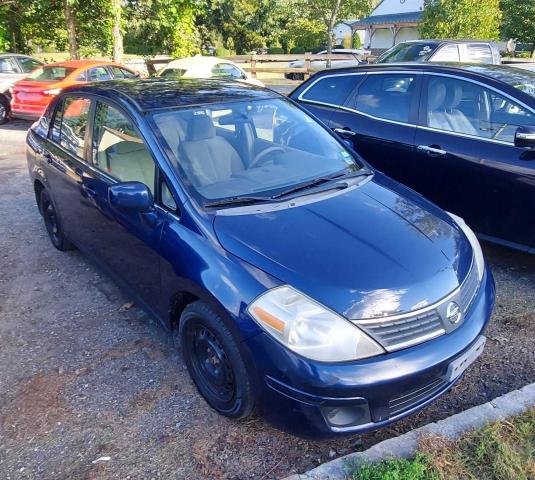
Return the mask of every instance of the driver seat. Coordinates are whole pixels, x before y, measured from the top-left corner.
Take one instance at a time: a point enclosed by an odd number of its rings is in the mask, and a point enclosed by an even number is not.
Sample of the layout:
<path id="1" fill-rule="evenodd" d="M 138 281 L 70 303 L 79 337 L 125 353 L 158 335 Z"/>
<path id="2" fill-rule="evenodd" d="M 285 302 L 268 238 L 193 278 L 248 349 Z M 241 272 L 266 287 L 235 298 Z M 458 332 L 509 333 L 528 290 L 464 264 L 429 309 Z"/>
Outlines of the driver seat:
<path id="1" fill-rule="evenodd" d="M 195 186 L 200 187 L 228 180 L 232 175 L 245 169 L 244 163 L 234 148 L 225 138 L 216 135 L 215 127 L 210 116 L 203 113 L 195 112 L 188 126 L 187 139 L 180 146 L 181 159 L 185 170 Z"/>

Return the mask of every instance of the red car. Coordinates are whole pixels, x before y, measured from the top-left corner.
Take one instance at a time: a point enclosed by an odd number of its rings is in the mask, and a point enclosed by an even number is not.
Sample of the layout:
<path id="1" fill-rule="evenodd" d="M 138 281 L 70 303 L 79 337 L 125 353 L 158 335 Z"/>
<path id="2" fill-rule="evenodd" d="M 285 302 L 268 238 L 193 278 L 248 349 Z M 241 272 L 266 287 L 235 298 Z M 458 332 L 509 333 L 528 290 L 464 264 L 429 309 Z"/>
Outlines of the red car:
<path id="1" fill-rule="evenodd" d="M 89 60 L 73 60 L 45 65 L 32 72 L 28 77 L 15 83 L 12 88 L 11 111 L 11 116 L 18 118 L 33 120 L 41 116 L 50 102 L 63 88 L 73 85 L 96 81 L 115 79 L 133 78 L 137 76 L 135 72 L 121 65 L 109 62 Z"/>

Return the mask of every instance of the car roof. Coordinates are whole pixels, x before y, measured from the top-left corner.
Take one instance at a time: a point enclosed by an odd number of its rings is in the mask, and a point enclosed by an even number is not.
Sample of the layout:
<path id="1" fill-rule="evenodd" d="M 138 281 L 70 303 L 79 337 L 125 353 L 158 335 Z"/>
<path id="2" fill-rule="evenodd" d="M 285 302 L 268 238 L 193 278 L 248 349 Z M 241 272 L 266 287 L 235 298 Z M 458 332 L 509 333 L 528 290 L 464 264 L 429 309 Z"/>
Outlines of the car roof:
<path id="1" fill-rule="evenodd" d="M 112 62 L 100 60 L 66 60 L 68 61 L 63 61 L 52 63 L 45 65 L 48 67 L 52 66 L 53 67 L 58 67 L 58 66 L 77 69 L 93 66 L 106 65 L 116 65 Z"/>
<path id="2" fill-rule="evenodd" d="M 99 95 L 115 99 L 119 98 L 128 103 L 140 111 L 150 111 L 231 101 L 276 98 L 281 98 L 279 94 L 274 91 L 236 81 L 207 79 L 172 79 L 158 77 L 147 79 L 134 79 L 116 80 L 92 83 L 68 88 L 64 91 Z"/>
<path id="3" fill-rule="evenodd" d="M 34 60 L 41 61 L 29 55 L 22 54 L 18 53 L 2 52 L 1 54 L 0 52 L 0 57 L 6 57 L 4 56 L 15 57 L 30 58 Z"/>
<path id="4" fill-rule="evenodd" d="M 452 43 L 458 44 L 473 43 L 477 43 L 494 44 L 495 42 L 487 40 L 469 39 L 415 39 L 413 40 L 407 40 L 399 43 L 415 43 L 413 44 L 422 43 L 431 44 Z"/>

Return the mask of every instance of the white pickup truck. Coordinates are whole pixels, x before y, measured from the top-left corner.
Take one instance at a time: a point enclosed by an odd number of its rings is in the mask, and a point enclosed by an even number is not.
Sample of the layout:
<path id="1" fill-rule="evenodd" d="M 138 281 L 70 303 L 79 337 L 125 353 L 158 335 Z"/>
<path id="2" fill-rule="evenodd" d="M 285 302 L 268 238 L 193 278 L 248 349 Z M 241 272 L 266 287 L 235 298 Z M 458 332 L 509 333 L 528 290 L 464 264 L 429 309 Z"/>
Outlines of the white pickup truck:
<path id="1" fill-rule="evenodd" d="M 28 75 L 32 71 L 42 65 L 43 63 L 29 56 L 19 54 L 3 53 L 0 56 L 0 124 L 6 123 L 9 117 L 10 105 L 10 95 L 9 88 L 12 84 Z"/>

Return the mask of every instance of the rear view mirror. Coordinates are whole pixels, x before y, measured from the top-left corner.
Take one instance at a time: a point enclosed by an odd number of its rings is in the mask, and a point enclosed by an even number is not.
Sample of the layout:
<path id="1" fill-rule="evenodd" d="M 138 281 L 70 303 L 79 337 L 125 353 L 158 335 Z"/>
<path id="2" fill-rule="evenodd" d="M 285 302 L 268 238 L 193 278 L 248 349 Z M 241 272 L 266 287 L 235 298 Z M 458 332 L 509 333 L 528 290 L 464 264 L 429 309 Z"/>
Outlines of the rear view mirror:
<path id="1" fill-rule="evenodd" d="M 131 181 L 129 182 L 123 182 L 115 184 L 109 187 L 108 192 L 108 196 L 109 202 L 112 206 L 124 209 L 133 210 L 142 213 L 149 213 L 153 210 L 154 204 L 152 193 L 146 185 L 140 182 Z"/>
<path id="2" fill-rule="evenodd" d="M 535 148 L 535 126 L 521 126 L 516 129 L 514 140 L 514 144 L 516 147 L 529 148 Z"/>

